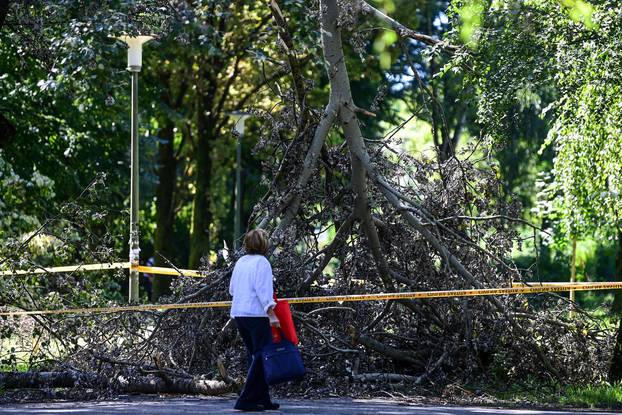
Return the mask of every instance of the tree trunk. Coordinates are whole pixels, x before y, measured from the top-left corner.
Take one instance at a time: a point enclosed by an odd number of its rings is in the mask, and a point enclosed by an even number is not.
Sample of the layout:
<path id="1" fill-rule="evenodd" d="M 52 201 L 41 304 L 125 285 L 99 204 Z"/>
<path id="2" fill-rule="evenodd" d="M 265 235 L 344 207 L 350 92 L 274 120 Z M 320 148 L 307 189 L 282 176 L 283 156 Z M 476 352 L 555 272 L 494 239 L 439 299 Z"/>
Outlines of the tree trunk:
<path id="1" fill-rule="evenodd" d="M 12 124 L 0 113 L 0 148 L 7 144 L 10 139 L 15 135 L 16 131 Z M 8 12 L 9 5 L 11 3 L 7 0 L 0 0 L 0 30 L 3 26 Z"/>
<path id="2" fill-rule="evenodd" d="M 0 0 L 0 27 L 1 29 L 3 25 L 5 20 L 8 13 L 8 9 L 10 4 L 9 0 Z"/>
<path id="3" fill-rule="evenodd" d="M 174 214 L 173 197 L 175 189 L 177 164 L 174 152 L 174 125 L 169 120 L 158 133 L 160 141 L 158 145 L 158 184 L 156 188 L 156 225 L 154 247 L 155 253 L 155 266 L 168 266 L 163 257 L 172 259 L 172 254 L 171 237 L 173 232 Z M 163 295 L 169 292 L 171 277 L 163 275 L 156 275 L 153 277 L 151 298 L 154 303 Z"/>
<path id="4" fill-rule="evenodd" d="M 195 181 L 194 179 L 195 192 L 193 198 L 192 220 L 190 234 L 190 244 L 189 267 L 196 270 L 201 264 L 201 258 L 209 253 L 209 226 L 211 222 L 211 208 L 210 204 L 211 190 L 210 184 L 211 180 L 212 161 L 211 152 L 212 132 L 208 126 L 207 120 L 204 114 L 206 110 L 201 101 L 198 105 L 197 118 L 197 142 L 195 160 L 196 164 Z M 201 96 L 198 100 L 202 101 Z"/>
<path id="5" fill-rule="evenodd" d="M 119 375 L 117 381 L 121 391 L 127 393 L 145 393 L 149 394 L 164 393 L 198 394 L 205 395 L 221 395 L 226 393 L 233 392 L 237 389 L 238 385 L 215 380 L 209 380 L 190 378 L 164 378 L 151 375 L 152 376 L 139 376 L 128 378 Z M 0 373 L 0 384 L 4 389 L 39 388 L 72 388 L 78 385 L 91 387 L 98 386 L 109 387 L 110 380 L 95 373 L 73 371 L 73 370 L 57 372 L 10 372 Z"/>
<path id="6" fill-rule="evenodd" d="M 5 389 L 36 388 L 70 388 L 75 386 L 76 382 L 87 383 L 89 384 L 98 383 L 105 379 L 96 374 L 79 372 L 70 370 L 71 371 L 53 372 L 4 372 L 0 373 L 0 385 Z"/>
<path id="7" fill-rule="evenodd" d="M 609 381 L 612 382 L 622 381 L 622 290 L 617 290 L 612 308 L 612 312 L 616 314 L 620 317 L 620 321 L 616 338 L 616 342 L 609 372 Z M 616 278 L 618 281 L 622 281 L 622 229 L 618 229 L 618 246 L 616 258 Z"/>
<path id="8" fill-rule="evenodd" d="M 0 148 L 6 145 L 16 134 L 16 130 L 14 126 L 0 113 Z"/>
<path id="9" fill-rule="evenodd" d="M 197 395 L 206 395 L 210 396 L 221 395 L 227 393 L 234 392 L 237 386 L 233 384 L 228 384 L 222 381 L 196 379 L 192 378 L 188 379 L 171 379 L 165 380 L 159 377 L 150 376 L 148 377 L 142 377 L 127 379 L 119 376 L 118 380 L 122 388 L 123 392 L 128 393 L 154 394 L 161 393 L 175 393 Z"/>
<path id="10" fill-rule="evenodd" d="M 576 255 L 577 241 L 576 237 L 572 237 L 572 243 L 571 266 L 571 270 L 570 283 L 575 283 L 576 281 Z M 575 300 L 575 294 L 576 294 L 574 290 L 570 290 L 569 296 L 570 300 L 574 302 Z"/>

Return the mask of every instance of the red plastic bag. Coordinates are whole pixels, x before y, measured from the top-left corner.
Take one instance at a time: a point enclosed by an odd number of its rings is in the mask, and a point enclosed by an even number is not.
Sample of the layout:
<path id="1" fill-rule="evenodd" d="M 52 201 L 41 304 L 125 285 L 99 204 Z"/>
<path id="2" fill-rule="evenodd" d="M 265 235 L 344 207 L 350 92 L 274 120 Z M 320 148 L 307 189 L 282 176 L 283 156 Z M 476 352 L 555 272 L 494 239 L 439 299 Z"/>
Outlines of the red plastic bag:
<path id="1" fill-rule="evenodd" d="M 274 312 L 280 323 L 280 330 L 272 326 L 272 334 L 273 342 L 276 343 L 280 342 L 281 338 L 281 334 L 288 340 L 297 346 L 299 342 L 293 320 L 290 307 L 288 301 L 284 300 L 278 300 L 274 294 L 276 305 L 274 308 Z"/>

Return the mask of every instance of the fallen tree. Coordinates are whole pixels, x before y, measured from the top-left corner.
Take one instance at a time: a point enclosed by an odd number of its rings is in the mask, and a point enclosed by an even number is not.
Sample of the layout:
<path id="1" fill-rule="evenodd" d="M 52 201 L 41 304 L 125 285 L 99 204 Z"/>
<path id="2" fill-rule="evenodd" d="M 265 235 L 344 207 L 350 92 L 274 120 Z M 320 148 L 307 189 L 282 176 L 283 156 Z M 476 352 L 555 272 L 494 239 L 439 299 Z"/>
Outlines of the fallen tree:
<path id="1" fill-rule="evenodd" d="M 390 138 L 364 138 L 359 117 L 373 116 L 372 112 L 358 107 L 353 99 L 342 39 L 356 19 L 343 17 L 343 11 L 371 16 L 397 30 L 399 36 L 414 38 L 452 53 L 459 48 L 432 38 L 422 37 L 362 1 L 321 0 L 317 9 L 326 71 L 330 87 L 329 100 L 321 111 L 308 105 L 309 83 L 304 79 L 285 15 L 275 0 L 270 4 L 285 57 L 283 64 L 291 74 L 290 92 L 280 94 L 280 110 L 269 113 L 256 110 L 265 127 L 256 151 L 272 154 L 275 161 L 266 166 L 269 190 L 255 208 L 251 225 L 269 229 L 274 247 L 272 258 L 278 296 L 348 294 L 414 290 L 462 289 L 506 286 L 525 277 L 509 260 L 513 246 L 522 243 L 513 222 L 519 221 L 520 205 L 508 202 L 492 169 L 474 158 L 475 146 L 445 161 L 414 157 L 396 150 Z M 554 295 L 353 303 L 345 307 L 296 306 L 294 316 L 300 331 L 301 349 L 310 373 L 300 388 L 345 378 L 358 382 L 394 381 L 443 383 L 478 378 L 520 379 L 526 376 L 561 380 L 602 380 L 611 351 L 611 335 L 586 314 L 575 309 L 575 318 L 567 319 L 567 312 L 575 306 Z M 115 381 L 120 390 L 143 392 L 173 391 L 214 394 L 233 390 L 245 371 L 242 348 L 226 312 L 217 308 L 78 317 L 41 316 L 32 318 L 63 351 L 62 361 L 84 372 Z M 173 302 L 227 300 L 228 280 L 235 260 L 243 253 L 238 251 L 219 261 L 204 280 L 177 278 L 172 285 L 172 295 L 162 300 Z M 329 229 L 335 233 L 331 241 L 322 240 Z"/>

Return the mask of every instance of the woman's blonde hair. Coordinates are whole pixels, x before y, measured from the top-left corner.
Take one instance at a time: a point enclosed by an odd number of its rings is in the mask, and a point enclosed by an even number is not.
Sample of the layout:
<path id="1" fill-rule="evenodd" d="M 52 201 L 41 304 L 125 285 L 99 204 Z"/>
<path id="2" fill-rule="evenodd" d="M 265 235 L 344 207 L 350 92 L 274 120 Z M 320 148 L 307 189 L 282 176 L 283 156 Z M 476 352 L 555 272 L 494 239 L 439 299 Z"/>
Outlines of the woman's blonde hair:
<path id="1" fill-rule="evenodd" d="M 253 254 L 266 255 L 269 247 L 269 241 L 268 234 L 265 230 L 261 229 L 255 229 L 246 233 L 244 240 L 244 246 L 247 254 Z"/>

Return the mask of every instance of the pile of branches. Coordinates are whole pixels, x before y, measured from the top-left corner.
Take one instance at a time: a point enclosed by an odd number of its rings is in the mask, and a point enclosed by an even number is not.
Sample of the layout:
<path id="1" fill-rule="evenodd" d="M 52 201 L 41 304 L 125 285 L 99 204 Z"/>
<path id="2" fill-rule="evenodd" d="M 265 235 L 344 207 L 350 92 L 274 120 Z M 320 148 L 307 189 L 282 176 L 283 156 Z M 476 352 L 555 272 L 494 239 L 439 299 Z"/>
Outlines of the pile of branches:
<path id="1" fill-rule="evenodd" d="M 507 201 L 485 152 L 476 145 L 442 162 L 403 154 L 393 138 L 371 139 L 362 136 L 359 118 L 374 115 L 357 107 L 352 98 L 342 44 L 339 7 L 348 6 L 391 25 L 404 38 L 411 37 L 452 53 L 457 48 L 418 34 L 381 14 L 366 3 L 322 0 L 318 12 L 330 91 L 329 101 L 322 110 L 306 105 L 311 84 L 304 79 L 285 17 L 274 1 L 271 5 L 285 59 L 283 64 L 291 74 L 291 90 L 281 89 L 282 111 L 256 114 L 264 120 L 265 131 L 256 151 L 271 154 L 277 162 L 266 164 L 267 193 L 256 206 L 250 226 L 268 229 L 274 249 L 270 255 L 278 297 L 504 287 L 529 275 L 509 262 L 512 249 L 523 243 L 516 230 L 521 206 Z M 554 294 L 527 296 L 500 296 L 292 306 L 301 341 L 300 346 L 310 375 L 297 386 L 302 392 L 334 379 L 342 392 L 347 384 L 379 381 L 440 384 L 478 379 L 511 380 L 531 378 L 586 382 L 604 379 L 611 352 L 611 334 L 567 300 Z M 178 391 L 208 393 L 235 391 L 242 384 L 246 367 L 243 346 L 225 309 L 195 309 L 64 317 L 35 317 L 64 352 L 55 367 L 91 376 L 75 376 L 65 383 L 104 386 L 107 391 Z M 179 278 L 173 282 L 173 293 L 163 301 L 181 303 L 229 299 L 227 287 L 234 264 L 242 250 L 221 258 L 205 279 Z"/>

